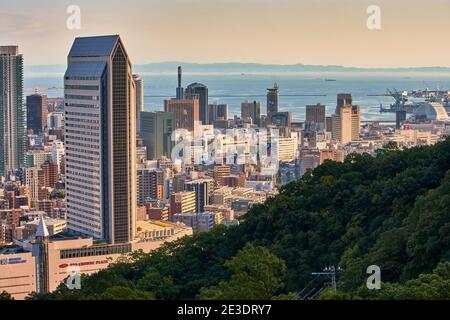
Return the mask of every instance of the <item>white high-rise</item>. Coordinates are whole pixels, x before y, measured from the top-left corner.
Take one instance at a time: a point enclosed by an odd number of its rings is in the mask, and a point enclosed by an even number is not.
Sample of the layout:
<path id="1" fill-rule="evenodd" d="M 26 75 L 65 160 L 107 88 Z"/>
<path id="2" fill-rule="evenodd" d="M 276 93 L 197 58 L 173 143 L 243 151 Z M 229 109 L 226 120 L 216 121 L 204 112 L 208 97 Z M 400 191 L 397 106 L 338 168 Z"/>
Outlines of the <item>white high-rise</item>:
<path id="1" fill-rule="evenodd" d="M 19 53 L 18 46 L 0 46 L 0 176 L 6 176 L 9 172 L 24 166 L 26 147 L 26 130 L 25 111 L 23 105 L 23 57 Z"/>
<path id="2" fill-rule="evenodd" d="M 139 134 L 141 130 L 140 126 L 141 120 L 141 114 L 144 110 L 144 81 L 139 74 L 133 74 L 133 79 L 135 83 L 135 87 L 136 107 L 136 129 L 138 134 Z"/>
<path id="3" fill-rule="evenodd" d="M 135 89 L 130 62 L 119 35 L 94 37 L 76 38 L 68 57 L 68 66 L 65 76 L 65 150 L 68 229 L 74 232 L 88 235 L 98 239 L 104 239 L 111 243 L 124 243 L 133 240 L 135 236 L 136 204 L 136 122 Z"/>

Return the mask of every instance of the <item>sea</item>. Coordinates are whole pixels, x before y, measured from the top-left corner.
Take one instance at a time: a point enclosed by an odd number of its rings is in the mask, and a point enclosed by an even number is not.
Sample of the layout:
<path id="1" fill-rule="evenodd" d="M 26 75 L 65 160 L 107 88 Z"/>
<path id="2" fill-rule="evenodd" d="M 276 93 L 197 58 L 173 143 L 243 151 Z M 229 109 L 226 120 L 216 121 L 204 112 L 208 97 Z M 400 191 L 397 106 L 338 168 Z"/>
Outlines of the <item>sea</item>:
<path id="1" fill-rule="evenodd" d="M 280 92 L 280 111 L 292 111 L 294 121 L 304 121 L 306 105 L 320 103 L 325 105 L 327 115 L 331 115 L 335 111 L 336 101 L 336 94 L 341 93 L 351 93 L 353 97 L 353 103 L 361 106 L 363 121 L 384 121 L 389 122 L 395 120 L 395 113 L 379 113 L 380 104 L 387 108 L 395 100 L 391 97 L 384 95 L 388 89 L 402 91 L 422 90 L 429 89 L 450 90 L 450 73 L 442 72 L 378 72 L 315 72 L 245 73 L 207 72 L 187 73 L 183 74 L 183 87 L 194 82 L 199 82 L 208 86 L 209 92 L 209 103 L 228 104 L 230 118 L 240 114 L 240 102 L 257 100 L 262 102 L 262 114 L 266 112 L 266 88 L 271 88 L 277 82 Z M 145 111 L 156 111 L 163 110 L 163 100 L 175 97 L 175 89 L 177 85 L 177 75 L 173 73 L 143 73 L 145 96 Z M 32 73 L 25 76 L 24 86 L 26 94 L 31 94 L 37 87 L 41 94 L 47 94 L 49 98 L 63 97 L 63 74 L 55 73 Z"/>

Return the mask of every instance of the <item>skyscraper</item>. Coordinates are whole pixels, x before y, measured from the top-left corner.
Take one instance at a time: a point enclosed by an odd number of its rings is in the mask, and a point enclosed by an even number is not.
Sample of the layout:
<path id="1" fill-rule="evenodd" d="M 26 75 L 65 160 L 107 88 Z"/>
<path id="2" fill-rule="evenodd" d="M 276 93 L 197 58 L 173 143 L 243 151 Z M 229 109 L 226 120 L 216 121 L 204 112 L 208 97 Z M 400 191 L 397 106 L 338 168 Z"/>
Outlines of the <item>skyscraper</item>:
<path id="1" fill-rule="evenodd" d="M 185 91 L 185 99 L 199 99 L 199 120 L 205 125 L 209 124 L 208 103 L 208 88 L 206 85 L 199 83 L 193 83 L 188 85 Z"/>
<path id="2" fill-rule="evenodd" d="M 325 111 L 325 105 L 322 105 L 318 103 L 319 104 L 313 105 L 307 105 L 306 108 L 306 123 L 310 125 L 312 125 L 317 129 L 325 129 L 326 120 Z"/>
<path id="3" fill-rule="evenodd" d="M 182 86 L 182 67 L 180 66 L 178 66 L 178 86 L 176 90 L 176 99 L 183 99 L 184 97 L 184 88 Z"/>
<path id="4" fill-rule="evenodd" d="M 356 105 L 352 105 L 352 141 L 355 141 L 360 139 L 360 133 L 361 115 L 360 110 L 361 110 L 360 106 Z"/>
<path id="5" fill-rule="evenodd" d="M 26 97 L 27 115 L 27 130 L 33 130 L 33 133 L 38 134 L 43 131 L 47 124 L 47 113 L 48 115 L 47 106 L 47 95 L 35 94 Z"/>
<path id="6" fill-rule="evenodd" d="M 135 87 L 136 107 L 136 130 L 139 135 L 140 133 L 140 120 L 141 114 L 144 110 L 144 81 L 139 74 L 133 74 L 133 79 L 135 83 Z"/>
<path id="7" fill-rule="evenodd" d="M 256 126 L 260 126 L 261 105 L 260 101 L 255 101 L 251 102 L 247 101 L 242 103 L 241 104 L 241 117 L 242 119 L 246 119 L 250 118 L 252 119 L 252 123 L 258 125 Z"/>
<path id="8" fill-rule="evenodd" d="M 275 83 L 273 88 L 268 88 L 267 91 L 267 115 L 279 111 L 279 87 L 277 83 Z"/>
<path id="9" fill-rule="evenodd" d="M 193 133 L 194 133 L 197 124 L 195 123 L 199 121 L 199 99 L 171 99 L 164 101 L 164 111 L 173 113 L 174 117 L 174 129 L 178 129 L 183 128 L 188 130 Z"/>
<path id="10" fill-rule="evenodd" d="M 136 121 L 135 90 L 130 61 L 119 35 L 76 38 L 68 56 L 68 67 L 65 74 L 65 120 L 67 217 L 68 229 L 74 232 L 89 235 L 97 239 L 104 239 L 111 243 L 123 243 L 133 240 L 135 236 L 136 202 Z"/>
<path id="11" fill-rule="evenodd" d="M 332 117 L 332 138 L 337 141 L 343 144 L 359 139 L 360 121 L 360 107 L 356 105 L 352 105 L 352 98 L 351 94 L 337 94 L 337 104 L 335 112 Z"/>
<path id="12" fill-rule="evenodd" d="M 216 120 L 227 120 L 228 118 L 228 104 L 209 104 L 208 106 L 209 124 L 213 124 Z"/>
<path id="13" fill-rule="evenodd" d="M 19 53 L 18 46 L 0 46 L 0 176 L 5 176 L 8 172 L 23 166 L 25 161 L 26 143 L 26 125 L 25 112 L 23 106 L 23 56 Z"/>
<path id="14" fill-rule="evenodd" d="M 174 114 L 170 112 L 142 112 L 141 117 L 141 136 L 146 147 L 147 151 L 147 159 L 158 159 L 163 156 L 170 157 L 171 155 L 172 146 L 171 135 L 174 129 Z"/>

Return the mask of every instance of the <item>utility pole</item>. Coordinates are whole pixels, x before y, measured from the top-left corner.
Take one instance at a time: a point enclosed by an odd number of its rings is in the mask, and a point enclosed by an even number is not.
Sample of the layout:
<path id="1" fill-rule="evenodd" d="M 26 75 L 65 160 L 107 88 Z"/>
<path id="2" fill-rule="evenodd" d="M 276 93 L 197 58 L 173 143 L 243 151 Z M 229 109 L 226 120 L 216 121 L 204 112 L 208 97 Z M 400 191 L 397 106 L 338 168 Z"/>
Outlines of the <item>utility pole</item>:
<path id="1" fill-rule="evenodd" d="M 343 271 L 338 265 L 337 269 L 334 265 L 330 267 L 325 267 L 322 272 L 314 272 L 310 274 L 315 275 L 325 275 L 330 277 L 331 279 L 331 286 L 336 294 L 337 290 L 337 280 L 336 282 L 337 276 L 336 278 L 337 273 Z"/>

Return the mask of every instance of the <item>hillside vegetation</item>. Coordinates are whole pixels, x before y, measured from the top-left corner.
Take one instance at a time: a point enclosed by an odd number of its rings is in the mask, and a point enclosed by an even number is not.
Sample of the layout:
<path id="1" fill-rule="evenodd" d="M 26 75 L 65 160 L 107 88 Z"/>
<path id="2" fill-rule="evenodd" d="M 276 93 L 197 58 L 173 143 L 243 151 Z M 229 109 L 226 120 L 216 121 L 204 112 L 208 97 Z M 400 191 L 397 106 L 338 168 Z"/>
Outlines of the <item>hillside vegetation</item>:
<path id="1" fill-rule="evenodd" d="M 229 227 L 218 226 L 212 232 L 184 238 L 168 244 L 149 254 L 135 253 L 97 274 L 82 278 L 82 289 L 70 291 L 62 284 L 56 292 L 46 295 L 35 295 L 30 298 L 73 299 L 121 299 L 125 296 L 135 299 L 297 299 L 304 297 L 305 292 L 315 287 L 320 288 L 328 279 L 312 276 L 310 272 L 321 271 L 325 266 L 336 265 L 343 269 L 338 278 L 338 293 L 327 290 L 316 296 L 324 299 L 419 298 L 450 298 L 450 139 L 430 147 L 418 147 L 401 151 L 392 146 L 375 158 L 368 155 L 351 155 L 342 163 L 328 161 L 300 179 L 283 187 L 279 195 L 268 200 L 265 204 L 255 206 L 243 218 L 239 226 Z M 378 265 L 381 269 L 382 290 L 373 291 L 365 289 L 368 265 Z"/>

